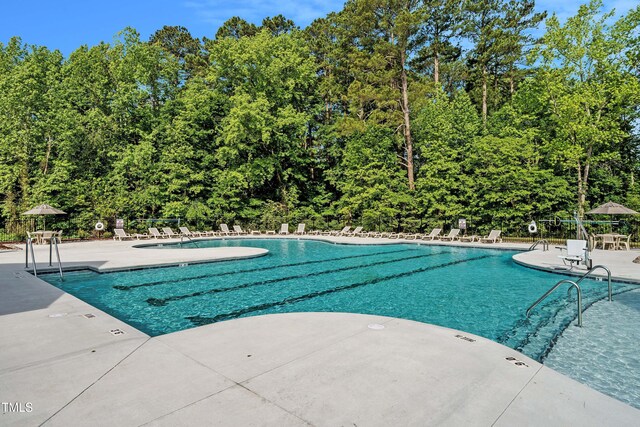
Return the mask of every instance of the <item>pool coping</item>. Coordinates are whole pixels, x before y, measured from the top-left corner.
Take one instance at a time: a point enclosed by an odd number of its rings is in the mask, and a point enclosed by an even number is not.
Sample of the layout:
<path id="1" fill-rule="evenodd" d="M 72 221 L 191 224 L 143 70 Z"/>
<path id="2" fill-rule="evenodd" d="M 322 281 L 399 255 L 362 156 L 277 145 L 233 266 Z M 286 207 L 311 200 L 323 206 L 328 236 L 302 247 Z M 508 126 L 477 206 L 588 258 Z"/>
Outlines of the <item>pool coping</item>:
<path id="1" fill-rule="evenodd" d="M 220 258 L 205 260 L 194 260 L 190 261 L 156 264 L 150 264 L 127 267 L 118 267 L 102 269 L 89 265 L 78 265 L 62 268 L 63 272 L 72 272 L 76 271 L 89 270 L 96 273 L 103 274 L 121 272 L 136 271 L 152 269 L 157 269 L 176 267 L 183 267 L 191 265 L 205 264 L 229 261 L 234 261 L 247 260 L 267 256 L 270 252 L 266 249 L 263 253 L 240 256 L 235 256 Z M 48 267 L 42 268 L 38 267 L 38 274 L 59 274 L 58 267 Z M 31 274 L 33 274 L 33 269 L 24 269 Z"/>

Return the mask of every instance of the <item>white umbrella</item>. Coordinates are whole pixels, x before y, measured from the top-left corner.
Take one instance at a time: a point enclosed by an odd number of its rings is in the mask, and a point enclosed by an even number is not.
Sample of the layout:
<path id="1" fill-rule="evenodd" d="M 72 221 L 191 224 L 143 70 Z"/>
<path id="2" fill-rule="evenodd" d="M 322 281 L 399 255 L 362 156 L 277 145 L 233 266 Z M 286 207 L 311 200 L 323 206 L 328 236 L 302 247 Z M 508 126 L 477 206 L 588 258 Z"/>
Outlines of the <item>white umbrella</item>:
<path id="1" fill-rule="evenodd" d="M 53 215 L 66 214 L 66 212 L 52 207 L 52 206 L 46 204 L 42 204 L 33 208 L 29 211 L 23 212 L 23 215 Z"/>
<path id="2" fill-rule="evenodd" d="M 46 204 L 42 204 L 31 209 L 23 213 L 23 215 L 56 215 L 67 214 L 64 211 L 54 208 L 51 206 Z M 44 227 L 42 227 L 46 229 L 46 221 L 45 219 Z"/>
<path id="3" fill-rule="evenodd" d="M 604 214 L 609 215 L 628 214 L 630 215 L 639 213 L 622 205 L 610 201 L 591 210 L 586 214 Z"/>

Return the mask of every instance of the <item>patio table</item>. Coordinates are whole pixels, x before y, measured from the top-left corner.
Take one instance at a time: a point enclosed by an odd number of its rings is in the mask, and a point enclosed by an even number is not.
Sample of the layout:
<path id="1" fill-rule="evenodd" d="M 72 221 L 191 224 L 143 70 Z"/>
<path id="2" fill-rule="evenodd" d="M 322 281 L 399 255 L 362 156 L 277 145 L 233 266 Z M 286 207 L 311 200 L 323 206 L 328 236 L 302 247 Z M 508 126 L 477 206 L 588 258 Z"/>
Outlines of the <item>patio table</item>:
<path id="1" fill-rule="evenodd" d="M 607 233 L 603 234 L 595 234 L 596 247 L 599 240 L 602 245 L 602 248 L 605 249 L 604 245 L 605 239 L 606 238 L 610 237 L 613 241 L 613 245 L 612 250 L 618 250 L 620 245 L 620 239 L 628 237 L 625 235 L 614 233 Z"/>
<path id="2" fill-rule="evenodd" d="M 36 231 L 34 231 L 30 233 L 32 239 L 35 244 L 42 244 L 42 237 L 44 232 L 40 230 Z"/>

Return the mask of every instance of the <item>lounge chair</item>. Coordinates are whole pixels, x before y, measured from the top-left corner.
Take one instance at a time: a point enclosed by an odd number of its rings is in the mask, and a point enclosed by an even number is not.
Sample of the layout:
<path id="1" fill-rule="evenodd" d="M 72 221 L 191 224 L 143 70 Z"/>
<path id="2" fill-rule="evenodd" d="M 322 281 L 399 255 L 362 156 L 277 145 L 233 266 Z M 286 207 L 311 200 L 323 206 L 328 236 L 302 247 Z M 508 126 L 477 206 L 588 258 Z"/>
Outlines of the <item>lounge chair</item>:
<path id="1" fill-rule="evenodd" d="M 415 240 L 421 237 L 422 235 L 419 233 L 412 233 L 414 234 L 408 233 L 410 234 L 405 234 L 404 239 L 409 240 Z"/>
<path id="2" fill-rule="evenodd" d="M 234 231 L 230 231 L 227 224 L 222 223 L 221 225 L 220 223 L 220 233 L 224 235 L 227 235 L 238 234 Z"/>
<path id="3" fill-rule="evenodd" d="M 181 235 L 189 237 L 201 237 L 206 234 L 205 233 L 198 231 L 191 232 L 188 228 L 189 227 L 181 226 L 177 228 L 179 228 Z"/>
<path id="4" fill-rule="evenodd" d="M 281 226 L 281 230 L 280 228 L 279 234 L 283 235 L 287 235 L 289 234 L 289 230 L 288 223 L 282 223 Z"/>
<path id="5" fill-rule="evenodd" d="M 113 239 L 121 241 L 125 239 L 129 239 L 133 240 L 134 238 L 133 236 L 125 232 L 125 231 L 126 230 L 117 228 L 115 229 L 114 230 L 114 234 Z"/>
<path id="6" fill-rule="evenodd" d="M 578 240 L 568 239 L 566 248 L 567 254 L 565 255 L 559 255 L 558 257 L 562 259 L 566 266 L 568 261 L 571 270 L 575 265 L 582 263 L 589 266 L 588 257 L 588 249 L 586 240 Z"/>
<path id="7" fill-rule="evenodd" d="M 336 230 L 326 231 L 322 233 L 323 235 L 338 236 L 343 235 L 346 233 L 348 233 L 351 228 L 351 226 L 345 226 L 342 230 L 338 231 Z"/>
<path id="8" fill-rule="evenodd" d="M 435 228 L 428 234 L 423 236 L 422 239 L 422 240 L 426 240 L 433 241 L 434 239 L 439 238 L 439 236 L 442 230 L 441 228 Z"/>
<path id="9" fill-rule="evenodd" d="M 114 228 L 114 234 L 113 239 L 115 240 L 117 239 L 121 241 L 124 239 L 134 239 L 134 238 L 138 240 L 142 237 L 149 238 L 149 234 L 141 234 L 137 233 L 129 234 L 124 229 Z M 52 237 L 60 241 L 60 239 L 62 232 L 60 231 L 54 233 Z"/>
<path id="10" fill-rule="evenodd" d="M 480 239 L 479 236 L 475 235 L 464 235 L 460 237 L 459 236 L 459 241 L 462 242 L 475 242 L 475 241 Z"/>
<path id="11" fill-rule="evenodd" d="M 455 229 L 451 229 L 448 235 L 444 236 L 441 237 L 441 240 L 444 241 L 452 241 L 452 242 L 457 239 L 458 239 L 458 234 L 460 233 L 460 229 L 454 228 Z"/>
<path id="12" fill-rule="evenodd" d="M 348 236 L 354 236 L 354 237 L 360 234 L 361 234 L 363 227 L 361 226 L 357 226 L 353 231 L 349 231 L 343 234 L 343 235 Z"/>
<path id="13" fill-rule="evenodd" d="M 297 229 L 294 233 L 294 234 L 299 235 L 304 235 L 305 233 L 305 223 L 299 223 Z"/>
<path id="14" fill-rule="evenodd" d="M 488 236 L 480 239 L 480 242 L 485 243 L 498 243 L 502 242 L 502 239 L 500 238 L 501 230 L 491 230 L 491 231 Z"/>
<path id="15" fill-rule="evenodd" d="M 407 237 L 408 235 L 408 234 L 400 232 L 398 233 L 390 233 L 388 237 L 388 238 L 393 239 L 403 239 Z"/>
<path id="16" fill-rule="evenodd" d="M 243 230 L 242 230 L 241 226 L 237 225 L 234 225 L 233 228 L 236 234 L 241 235 L 245 235 L 248 233 Z"/>
<path id="17" fill-rule="evenodd" d="M 176 233 L 169 227 L 163 227 L 162 230 L 164 235 L 168 237 L 169 238 L 175 238 L 180 237 L 180 235 Z"/>
<path id="18" fill-rule="evenodd" d="M 383 232 L 371 232 L 373 233 L 369 233 L 369 237 L 380 238 L 388 238 L 395 233 Z"/>
<path id="19" fill-rule="evenodd" d="M 345 226 L 345 228 L 335 235 L 338 236 L 350 236 L 352 231 L 350 225 L 347 229 Z M 346 231 L 345 229 L 346 228 Z"/>
<path id="20" fill-rule="evenodd" d="M 155 227 L 149 227 L 148 230 L 151 237 L 156 238 L 163 238 L 167 237 L 162 233 Z"/>

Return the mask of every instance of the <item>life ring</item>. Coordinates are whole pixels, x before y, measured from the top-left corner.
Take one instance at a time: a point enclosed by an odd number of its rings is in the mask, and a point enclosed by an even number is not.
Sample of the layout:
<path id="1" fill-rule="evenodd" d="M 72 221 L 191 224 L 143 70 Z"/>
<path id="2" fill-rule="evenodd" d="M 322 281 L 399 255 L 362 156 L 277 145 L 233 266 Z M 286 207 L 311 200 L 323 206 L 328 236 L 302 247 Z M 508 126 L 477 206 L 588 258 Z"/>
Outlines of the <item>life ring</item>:
<path id="1" fill-rule="evenodd" d="M 528 231 L 532 234 L 538 233 L 537 232 L 537 226 L 536 222 L 532 220 L 532 221 L 528 226 Z"/>
<path id="2" fill-rule="evenodd" d="M 98 221 L 95 225 L 95 229 L 96 231 L 100 231 L 104 230 L 104 224 L 100 221 Z"/>

